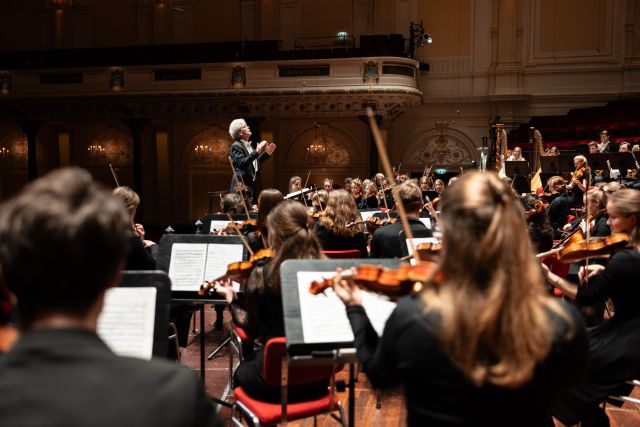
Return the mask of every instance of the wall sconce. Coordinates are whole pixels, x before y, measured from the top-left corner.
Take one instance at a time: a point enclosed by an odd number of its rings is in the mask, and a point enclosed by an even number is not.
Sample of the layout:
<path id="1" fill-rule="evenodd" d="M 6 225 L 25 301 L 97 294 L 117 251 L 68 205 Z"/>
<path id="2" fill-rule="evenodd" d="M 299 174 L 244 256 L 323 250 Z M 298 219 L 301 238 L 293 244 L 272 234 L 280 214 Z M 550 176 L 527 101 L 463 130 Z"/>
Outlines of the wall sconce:
<path id="1" fill-rule="evenodd" d="M 200 158 L 201 159 L 206 159 L 212 156 L 213 154 L 213 148 L 212 144 L 208 143 L 204 143 L 204 139 L 200 144 L 196 145 L 195 149 L 194 149 L 196 157 Z"/>
<path id="2" fill-rule="evenodd" d="M 0 74 L 0 95 L 5 96 L 10 94 L 11 90 L 11 75 L 7 73 L 2 73 L 4 74 Z"/>
<path id="3" fill-rule="evenodd" d="M 10 152 L 9 149 L 5 148 L 4 146 L 0 146 L 0 160 L 6 160 L 8 157 Z"/>
<path id="4" fill-rule="evenodd" d="M 116 92 L 122 91 L 124 88 L 124 74 L 122 70 L 118 69 L 111 70 L 110 87 L 111 91 Z"/>

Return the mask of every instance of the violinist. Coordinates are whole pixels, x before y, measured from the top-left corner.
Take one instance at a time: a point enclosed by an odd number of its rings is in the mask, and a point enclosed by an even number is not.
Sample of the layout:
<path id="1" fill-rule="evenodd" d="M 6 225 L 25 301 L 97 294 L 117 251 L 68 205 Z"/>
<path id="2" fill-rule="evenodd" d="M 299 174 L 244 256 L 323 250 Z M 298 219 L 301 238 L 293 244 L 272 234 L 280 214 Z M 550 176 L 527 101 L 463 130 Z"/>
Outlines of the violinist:
<path id="1" fill-rule="evenodd" d="M 266 225 L 266 218 L 270 211 L 277 205 L 284 200 L 282 193 L 278 190 L 274 189 L 265 189 L 260 194 L 258 198 L 258 211 L 256 221 L 256 230 L 248 232 L 246 235 L 249 245 L 254 253 L 266 248 L 268 241 L 268 231 Z"/>
<path id="2" fill-rule="evenodd" d="M 364 195 L 366 205 L 365 208 L 374 209 L 379 207 L 379 200 L 377 196 L 377 189 L 375 183 L 371 181 L 367 180 L 368 181 L 365 187 L 365 197 Z"/>
<path id="3" fill-rule="evenodd" d="M 323 182 L 323 190 L 329 193 L 332 191 L 333 191 L 333 182 L 330 178 L 326 178 Z"/>
<path id="4" fill-rule="evenodd" d="M 640 192 L 629 189 L 623 189 L 610 196 L 607 205 L 608 223 L 613 233 L 627 233 L 630 237 L 630 246 L 613 254 L 605 266 L 594 265 L 581 269 L 579 279 L 581 284 L 586 284 L 588 277 L 588 286 L 578 286 L 554 274 L 544 267 L 549 283 L 560 290 L 568 297 L 586 305 L 591 305 L 611 299 L 615 310 L 613 316 L 599 326 L 588 330 L 590 346 L 588 355 L 591 363 L 590 375 L 579 386 L 562 393 L 553 408 L 553 416 L 566 425 L 573 425 L 583 420 L 583 425 L 605 426 L 609 424 L 605 411 L 598 406 L 611 394 L 620 394 L 629 390 L 621 390 L 625 381 L 637 377 L 640 373 L 640 291 L 640 279 Z"/>
<path id="5" fill-rule="evenodd" d="M 362 209 L 366 208 L 366 200 L 364 197 L 364 192 L 362 188 L 362 182 L 358 177 L 352 181 L 352 187 L 351 194 L 357 208 Z"/>
<path id="6" fill-rule="evenodd" d="M 126 270 L 154 270 L 156 265 L 155 260 L 151 253 L 151 248 L 156 244 L 149 240 L 145 240 L 144 227 L 140 224 L 135 224 L 135 216 L 140 202 L 140 198 L 134 190 L 126 186 L 119 186 L 113 190 L 113 194 L 121 200 L 124 204 L 130 217 L 131 227 L 131 233 L 129 238 L 130 248 L 128 254 L 127 262 L 124 268 Z"/>
<path id="7" fill-rule="evenodd" d="M 336 190 L 330 193 L 327 205 L 323 215 L 319 219 L 314 230 L 319 240 L 323 250 L 341 250 L 358 249 L 360 252 L 360 258 L 368 258 L 367 246 L 368 240 L 361 227 L 349 227 L 348 224 L 355 223 L 361 219 L 357 208 L 352 196 L 344 190 Z"/>
<path id="8" fill-rule="evenodd" d="M 587 236 L 587 223 L 589 228 L 589 235 L 593 237 L 602 237 L 611 235 L 611 231 L 607 223 L 606 211 L 607 197 L 606 193 L 599 188 L 594 188 L 586 192 L 584 198 L 584 203 L 586 210 L 586 216 L 577 219 L 567 224 L 563 227 L 563 231 L 568 232 L 574 230 L 579 226 L 584 236 Z"/>
<path id="9" fill-rule="evenodd" d="M 323 258 L 320 245 L 315 235 L 308 225 L 308 217 L 304 206 L 292 201 L 284 201 L 277 205 L 267 216 L 266 224 L 268 232 L 269 247 L 275 251 L 275 257 L 262 266 L 254 267 L 246 284 L 244 295 L 236 295 L 228 282 L 217 282 L 216 287 L 217 292 L 225 295 L 228 301 L 240 299 L 232 304 L 235 322 L 245 330 L 252 340 L 259 338 L 265 344 L 270 338 L 284 336 L 284 326 L 280 279 L 280 264 L 289 259 L 318 259 Z M 280 403 L 280 389 L 267 384 L 262 376 L 264 355 L 262 346 L 259 349 L 247 355 L 235 371 L 234 378 L 234 386 L 241 386 L 248 395 L 259 400 Z M 328 382 L 322 381 L 316 383 L 288 387 L 290 401 L 308 400 L 326 394 Z"/>
<path id="10" fill-rule="evenodd" d="M 584 193 L 590 184 L 591 180 L 591 176 L 588 162 L 585 156 L 581 155 L 574 156 L 574 162 L 575 170 L 572 174 L 571 179 L 566 188 L 571 191 L 571 207 L 579 206 L 582 202 Z"/>
<path id="11" fill-rule="evenodd" d="M 401 221 L 397 221 L 392 224 L 381 227 L 374 232 L 371 244 L 371 258 L 399 258 L 403 256 L 402 247 L 406 243 L 400 239 L 400 231 L 403 230 Z M 419 231 L 431 235 L 430 230 L 419 219 L 419 213 L 423 205 L 422 200 L 422 194 L 418 185 L 414 182 L 408 182 L 398 186 L 398 192 L 404 205 L 410 227 L 414 232 Z"/>
<path id="12" fill-rule="evenodd" d="M 525 194 L 520 200 L 525 210 L 525 216 L 527 224 L 527 229 L 532 245 L 537 253 L 547 251 L 551 249 L 553 245 L 553 230 L 550 224 L 549 218 L 545 210 L 543 203 L 530 194 Z"/>
<path id="13" fill-rule="evenodd" d="M 291 193 L 296 192 L 302 190 L 302 178 L 299 176 L 292 176 L 290 179 L 288 192 Z"/>
<path id="14" fill-rule="evenodd" d="M 427 191 L 431 191 L 432 183 L 430 178 L 426 176 L 422 176 L 419 181 L 419 186 L 424 195 Z"/>
<path id="15" fill-rule="evenodd" d="M 385 181 L 385 175 L 380 172 L 379 172 L 374 176 L 373 181 L 378 189 L 381 189 L 386 185 L 384 181 Z"/>
<path id="16" fill-rule="evenodd" d="M 353 180 L 354 182 L 353 178 L 349 177 L 346 177 L 344 181 L 344 188 L 347 192 L 351 193 L 352 192 Z"/>
<path id="17" fill-rule="evenodd" d="M 213 426 L 216 420 L 216 412 L 200 381 L 189 368 L 158 358 L 147 360 L 116 355 L 95 332 L 107 290 L 119 283 L 121 266 L 125 263 L 131 232 L 130 217 L 121 200 L 95 182 L 87 171 L 77 168 L 67 168 L 54 171 L 33 182 L 20 193 L 0 206 L 0 281 L 8 286 L 17 299 L 21 336 L 13 347 L 0 361 L 0 426 L 83 426 L 106 427 L 121 425 L 178 427 L 183 426 Z"/>
<path id="18" fill-rule="evenodd" d="M 549 206 L 547 212 L 553 231 L 554 239 L 559 240 L 562 238 L 563 234 L 562 227 L 567 223 L 567 219 L 570 212 L 570 197 L 567 193 L 565 180 L 560 176 L 553 176 L 548 179 L 547 184 L 550 195 L 547 200 L 549 202 Z"/>
<path id="19" fill-rule="evenodd" d="M 329 196 L 329 192 L 324 190 L 320 190 L 315 192 L 311 196 L 311 214 L 317 217 L 323 212 L 326 207 Z"/>
<path id="20" fill-rule="evenodd" d="M 557 390 L 578 383 L 586 366 L 586 336 L 580 317 L 574 310 L 547 296 L 539 265 L 532 255 L 525 229 L 524 210 L 495 173 L 465 173 L 448 191 L 442 207 L 443 252 L 434 274 L 424 278 L 421 292 L 401 298 L 387 322 L 381 338 L 375 333 L 361 304 L 362 292 L 348 280 L 338 280 L 333 289 L 344 303 L 354 334 L 357 354 L 374 388 L 383 388 L 404 385 L 408 415 L 407 426 L 550 426 L 549 405 Z"/>

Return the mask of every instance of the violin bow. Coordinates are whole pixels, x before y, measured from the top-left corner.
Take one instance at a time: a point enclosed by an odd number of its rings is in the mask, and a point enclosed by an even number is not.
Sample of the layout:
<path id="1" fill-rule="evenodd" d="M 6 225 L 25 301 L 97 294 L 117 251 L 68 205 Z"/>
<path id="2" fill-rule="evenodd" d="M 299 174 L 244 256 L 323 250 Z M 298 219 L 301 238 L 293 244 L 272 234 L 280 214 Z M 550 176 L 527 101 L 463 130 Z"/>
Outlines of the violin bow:
<path id="1" fill-rule="evenodd" d="M 391 166 L 384 142 L 381 135 L 372 109 L 368 106 L 367 111 L 370 126 L 383 167 L 387 175 L 391 185 L 391 188 L 405 234 L 409 242 L 412 254 L 415 252 L 415 247 L 413 241 L 413 234 L 409 224 L 404 206 L 399 194 L 395 179 L 394 179 Z M 385 205 L 386 203 L 386 196 L 385 198 Z"/>
<path id="2" fill-rule="evenodd" d="M 307 187 L 310 176 L 311 171 L 309 169 L 308 173 L 305 183 L 301 190 L 303 190 Z M 308 210 L 308 206 L 306 198 L 304 193 L 302 193 L 301 196 L 303 200 L 305 206 Z"/>
<path id="3" fill-rule="evenodd" d="M 247 250 L 252 257 L 254 253 L 245 237 L 240 231 L 237 225 L 234 221 L 231 215 L 232 214 L 227 213 L 228 218 L 230 222 L 230 224 L 234 230 L 240 238 L 244 246 Z"/>
<path id="4" fill-rule="evenodd" d="M 112 175 L 114 179 L 116 186 L 116 187 L 120 187 L 120 185 L 116 174 L 113 168 L 111 163 L 109 163 L 109 167 Z"/>

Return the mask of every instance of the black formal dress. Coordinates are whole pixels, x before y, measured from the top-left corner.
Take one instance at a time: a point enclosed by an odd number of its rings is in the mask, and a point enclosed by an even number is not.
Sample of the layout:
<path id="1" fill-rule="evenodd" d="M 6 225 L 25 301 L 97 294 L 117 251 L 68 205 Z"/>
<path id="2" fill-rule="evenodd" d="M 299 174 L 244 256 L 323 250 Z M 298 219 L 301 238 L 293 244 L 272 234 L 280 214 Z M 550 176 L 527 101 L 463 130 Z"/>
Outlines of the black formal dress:
<path id="1" fill-rule="evenodd" d="M 358 232 L 351 236 L 342 236 L 336 235 L 319 223 L 317 223 L 314 230 L 319 240 L 323 250 L 343 250 L 358 249 L 360 252 L 360 258 L 368 258 L 367 242 L 367 238 L 364 232 Z"/>
<path id="2" fill-rule="evenodd" d="M 25 333 L 0 362 L 0 425 L 16 427 L 25 426 L 105 427 L 122 426 L 138 427 L 177 426 L 211 426 L 216 424 L 215 409 L 194 372 L 187 368 L 171 362 L 158 360 L 146 361 L 133 358 L 116 356 L 95 333 L 80 329 L 42 329 Z"/>
<path id="3" fill-rule="evenodd" d="M 130 249 L 126 263 L 125 270 L 154 270 L 156 265 L 155 259 L 153 257 L 150 253 L 144 246 L 139 236 L 132 233 L 129 239 L 130 245 Z"/>
<path id="4" fill-rule="evenodd" d="M 565 193 L 559 193 L 554 195 L 547 210 L 551 226 L 552 226 L 554 239 L 562 239 L 562 227 L 567 224 L 567 219 L 570 212 L 570 205 L 571 201 L 569 196 Z"/>
<path id="5" fill-rule="evenodd" d="M 265 152 L 259 153 L 255 150 L 249 151 L 243 141 L 237 140 L 231 145 L 231 157 L 235 172 L 231 182 L 230 189 L 231 192 L 235 192 L 238 181 L 243 182 L 251 191 L 253 195 L 255 195 L 256 189 L 256 180 L 259 173 L 259 165 L 257 172 L 253 162 L 257 160 L 259 164 L 265 161 L 271 156 Z"/>
<path id="6" fill-rule="evenodd" d="M 598 412 L 597 405 L 609 395 L 626 391 L 623 384 L 627 380 L 639 378 L 640 372 L 640 252 L 635 248 L 618 251 L 609 261 L 605 270 L 590 280 L 588 287 L 579 286 L 576 301 L 585 305 L 593 305 L 611 298 L 615 309 L 614 316 L 599 326 L 588 330 L 589 344 L 588 359 L 591 369 L 586 381 L 560 396 L 553 408 L 553 415 L 566 424 L 571 425 Z"/>
<path id="7" fill-rule="evenodd" d="M 583 200 L 584 192 L 577 185 L 573 185 L 571 189 L 570 200 L 570 206 L 573 208 L 579 206 L 583 204 Z M 591 174 L 589 170 L 585 170 L 582 175 L 582 177 L 578 180 L 582 182 L 586 181 L 588 187 L 591 180 Z"/>
<path id="8" fill-rule="evenodd" d="M 492 385 L 474 386 L 452 362 L 443 349 L 440 338 L 440 317 L 435 311 L 427 313 L 419 295 L 412 295 L 399 300 L 398 305 L 386 323 L 382 337 L 377 337 L 362 306 L 348 307 L 347 312 L 355 337 L 355 346 L 364 370 L 375 388 L 385 388 L 404 384 L 409 426 L 552 426 L 549 409 L 554 392 L 559 389 L 573 385 L 582 377 L 585 367 L 586 336 L 580 317 L 572 308 L 564 307 L 567 314 L 577 326 L 571 339 L 565 338 L 569 326 L 564 318 L 550 312 L 549 316 L 554 328 L 554 338 L 551 353 L 537 366 L 533 378 L 523 386 L 513 389 L 502 388 Z"/>
<path id="9" fill-rule="evenodd" d="M 406 245 L 406 242 L 401 241 L 399 233 L 403 230 L 402 222 L 398 219 L 395 223 L 381 227 L 374 232 L 371 244 L 371 258 L 399 258 L 403 256 L 402 245 Z M 428 228 L 419 220 L 415 218 L 409 218 L 410 227 L 413 232 L 420 230 L 427 230 L 428 235 Z"/>

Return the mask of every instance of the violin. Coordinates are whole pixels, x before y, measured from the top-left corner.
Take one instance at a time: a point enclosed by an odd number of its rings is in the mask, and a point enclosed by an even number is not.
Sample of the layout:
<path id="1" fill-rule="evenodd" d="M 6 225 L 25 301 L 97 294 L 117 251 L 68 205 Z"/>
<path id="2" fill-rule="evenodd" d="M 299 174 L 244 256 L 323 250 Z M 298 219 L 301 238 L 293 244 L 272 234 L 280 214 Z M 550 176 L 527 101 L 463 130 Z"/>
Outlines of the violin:
<path id="1" fill-rule="evenodd" d="M 553 249 L 550 251 L 537 254 L 536 257 L 540 259 L 545 259 L 554 255 L 558 261 L 567 264 L 577 262 L 591 258 L 605 258 L 610 256 L 617 250 L 626 247 L 630 241 L 630 236 L 625 233 L 617 233 L 610 236 L 593 238 L 571 243 L 559 248 Z"/>
<path id="2" fill-rule="evenodd" d="M 204 296 L 215 288 L 215 283 L 227 278 L 240 283 L 246 281 L 255 266 L 264 264 L 268 260 L 275 256 L 275 252 L 270 249 L 262 249 L 251 256 L 248 261 L 241 261 L 228 264 L 226 273 L 210 281 L 205 281 L 201 286 L 198 292 L 198 296 Z"/>
<path id="3" fill-rule="evenodd" d="M 440 242 L 424 242 L 417 245 L 414 249 L 414 258 L 416 258 L 418 262 L 423 263 L 428 263 L 435 262 L 439 256 L 442 246 Z"/>
<path id="4" fill-rule="evenodd" d="M 407 264 L 401 264 L 398 269 L 390 269 L 375 265 L 369 264 L 362 264 L 356 267 L 355 270 L 346 270 L 341 273 L 341 277 L 350 279 L 363 289 L 374 292 L 383 294 L 393 299 L 412 293 L 416 293 L 420 291 L 423 284 L 429 280 L 435 271 L 435 263 L 413 265 Z M 332 288 L 336 280 L 336 276 L 333 277 L 311 282 L 309 292 L 314 295 L 321 293 L 328 288 Z"/>
<path id="5" fill-rule="evenodd" d="M 355 201 L 360 198 L 364 196 L 364 195 L 363 191 L 359 191 L 352 193 L 353 200 Z"/>
<path id="6" fill-rule="evenodd" d="M 247 219 L 240 222 L 229 222 L 226 227 L 227 234 L 232 234 L 231 231 L 235 232 L 237 228 L 240 233 L 243 233 L 257 230 L 257 219 Z"/>
<path id="7" fill-rule="evenodd" d="M 534 208 L 529 210 L 525 211 L 525 217 L 528 221 L 532 216 L 536 216 L 541 214 L 544 213 L 545 208 L 544 203 L 540 200 L 536 200 L 534 203 Z"/>

